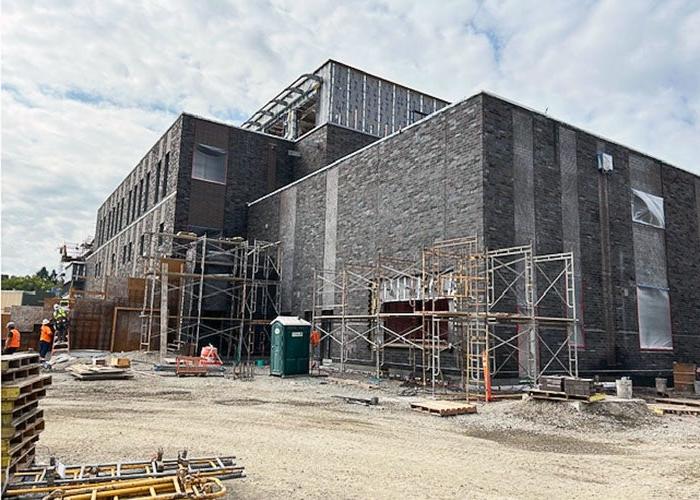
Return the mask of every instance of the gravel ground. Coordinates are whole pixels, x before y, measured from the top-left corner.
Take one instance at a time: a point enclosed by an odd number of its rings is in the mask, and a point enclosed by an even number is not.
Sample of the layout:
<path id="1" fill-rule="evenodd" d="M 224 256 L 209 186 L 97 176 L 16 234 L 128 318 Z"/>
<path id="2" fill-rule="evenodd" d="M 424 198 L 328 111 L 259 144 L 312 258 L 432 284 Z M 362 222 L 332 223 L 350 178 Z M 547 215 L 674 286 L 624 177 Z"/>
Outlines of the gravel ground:
<path id="1" fill-rule="evenodd" d="M 503 498 L 698 498 L 700 487 L 700 417 L 653 417 L 640 404 L 628 403 L 622 412 L 605 406 L 580 412 L 568 404 L 533 401 L 506 401 L 480 406 L 478 414 L 443 419 L 409 410 L 409 403 L 421 398 L 400 395 L 402 390 L 398 382 L 382 382 L 382 388 L 370 390 L 356 385 L 332 383 L 324 378 L 274 378 L 261 371 L 252 382 L 221 378 L 179 378 L 154 374 L 145 358 L 134 362 L 135 376 L 133 380 L 89 382 L 74 380 L 59 368 L 54 371 L 54 384 L 41 404 L 45 410 L 46 427 L 38 447 L 39 460 L 53 453 L 68 463 L 101 462 L 149 458 L 161 446 L 169 457 L 185 447 L 193 455 L 235 454 L 246 468 L 247 478 L 227 482 L 231 498 Z M 348 404 L 332 396 L 379 397 L 381 404 L 375 408 Z"/>

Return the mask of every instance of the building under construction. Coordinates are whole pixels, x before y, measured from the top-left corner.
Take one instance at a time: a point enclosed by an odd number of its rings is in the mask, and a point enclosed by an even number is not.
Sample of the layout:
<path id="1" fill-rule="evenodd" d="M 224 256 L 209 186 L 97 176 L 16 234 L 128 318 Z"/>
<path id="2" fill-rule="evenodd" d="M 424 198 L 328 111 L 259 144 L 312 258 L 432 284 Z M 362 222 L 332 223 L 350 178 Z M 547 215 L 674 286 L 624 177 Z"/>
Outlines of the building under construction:
<path id="1" fill-rule="evenodd" d="M 486 371 L 497 377 L 536 379 L 543 373 L 632 373 L 647 375 L 671 371 L 672 362 L 700 359 L 700 178 L 654 158 L 485 92 L 453 104 L 330 60 L 315 71 L 300 77 L 238 127 L 183 113 L 98 211 L 94 250 L 87 260 L 87 290 L 103 290 L 112 277 L 145 279 L 138 323 L 141 348 L 181 350 L 211 342 L 229 357 L 267 354 L 264 325 L 277 314 L 294 314 L 312 321 L 323 337 L 320 356 L 338 362 L 367 364 L 380 374 L 392 369 L 410 372 L 427 384 L 441 384 L 451 375 L 478 389 Z"/>

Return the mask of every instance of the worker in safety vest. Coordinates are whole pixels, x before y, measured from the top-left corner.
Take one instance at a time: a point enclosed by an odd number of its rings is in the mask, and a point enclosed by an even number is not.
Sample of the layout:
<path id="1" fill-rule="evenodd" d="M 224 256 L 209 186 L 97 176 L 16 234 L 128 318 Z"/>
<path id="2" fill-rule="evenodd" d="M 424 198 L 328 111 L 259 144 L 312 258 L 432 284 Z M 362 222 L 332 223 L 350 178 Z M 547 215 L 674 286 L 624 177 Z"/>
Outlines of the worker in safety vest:
<path id="1" fill-rule="evenodd" d="M 21 339 L 21 333 L 17 330 L 14 322 L 10 322 L 6 324 L 7 330 L 7 335 L 5 340 L 4 349 L 2 354 L 12 354 L 20 349 Z"/>
<path id="2" fill-rule="evenodd" d="M 315 329 L 311 331 L 310 338 L 311 349 L 312 359 L 312 369 L 318 367 L 320 368 L 318 363 L 318 359 L 320 359 L 320 349 L 321 335 L 318 330 Z"/>
<path id="3" fill-rule="evenodd" d="M 68 314 L 65 308 L 64 308 L 58 304 L 54 304 L 53 321 L 55 332 L 57 333 L 59 341 L 64 342 L 66 341 L 68 321 Z"/>
<path id="4" fill-rule="evenodd" d="M 40 359 L 43 363 L 47 355 L 51 348 L 53 336 L 53 332 L 49 324 L 49 319 L 43 319 L 42 324 L 40 331 L 39 348 Z"/>

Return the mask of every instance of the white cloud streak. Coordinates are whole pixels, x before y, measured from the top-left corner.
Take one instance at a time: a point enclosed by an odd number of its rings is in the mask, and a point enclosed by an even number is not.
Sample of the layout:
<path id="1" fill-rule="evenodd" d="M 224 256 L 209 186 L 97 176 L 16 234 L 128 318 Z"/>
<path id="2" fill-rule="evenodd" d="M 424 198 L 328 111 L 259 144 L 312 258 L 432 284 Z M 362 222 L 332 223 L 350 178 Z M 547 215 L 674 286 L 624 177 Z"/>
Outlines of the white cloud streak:
<path id="1" fill-rule="evenodd" d="M 2 273 L 29 273 L 43 266 L 56 267 L 60 242 L 78 242 L 93 233 L 96 209 L 182 110 L 238 123 L 296 77 L 333 58 L 452 101 L 486 89 L 540 110 L 549 109 L 549 114 L 700 174 L 700 119 L 700 4 L 692 1 L 587 1 L 407 2 L 398 0 L 333 2 L 319 0 L 110 2 L 5 0 L 2 5 Z"/>

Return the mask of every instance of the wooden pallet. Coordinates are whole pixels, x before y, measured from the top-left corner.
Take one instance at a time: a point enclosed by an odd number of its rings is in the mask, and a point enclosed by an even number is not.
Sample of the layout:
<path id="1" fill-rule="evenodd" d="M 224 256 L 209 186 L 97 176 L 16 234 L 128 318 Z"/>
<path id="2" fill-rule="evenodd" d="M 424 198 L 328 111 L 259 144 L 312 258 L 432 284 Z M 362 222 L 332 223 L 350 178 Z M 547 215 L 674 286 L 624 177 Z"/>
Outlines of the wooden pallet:
<path id="1" fill-rule="evenodd" d="M 565 392 L 540 390 L 536 389 L 532 389 L 527 393 L 534 399 L 556 401 L 574 401 L 593 402 L 600 401 L 605 399 L 605 394 L 599 393 L 593 394 L 589 396 L 566 394 Z"/>
<path id="2" fill-rule="evenodd" d="M 659 415 L 671 414 L 682 415 L 689 415 L 700 416 L 700 407 L 694 406 L 690 406 L 675 404 L 647 404 L 651 411 Z"/>
<path id="3" fill-rule="evenodd" d="M 103 366 L 89 365 L 74 365 L 66 370 L 74 377 L 80 380 L 92 381 L 97 380 L 114 380 L 129 379 L 133 378 L 133 374 L 130 370 Z"/>
<path id="4" fill-rule="evenodd" d="M 471 404 L 464 402 L 437 400 L 432 401 L 423 401 L 410 403 L 410 407 L 415 410 L 436 415 L 442 417 L 476 413 L 477 409 L 476 405 Z"/>
<path id="5" fill-rule="evenodd" d="M 1 394 L 3 402 L 16 400 L 39 389 L 41 389 L 51 384 L 51 375 L 39 375 L 28 379 L 20 380 L 7 384 L 3 383 Z"/>
<path id="6" fill-rule="evenodd" d="M 700 399 L 673 398 L 657 398 L 654 400 L 658 403 L 667 404 L 682 405 L 687 406 L 700 407 Z"/>
<path id="7" fill-rule="evenodd" d="M 1 379 L 3 384 L 7 383 L 11 383 L 15 381 L 36 376 L 40 374 L 41 366 L 37 364 L 33 364 L 11 369 L 1 373 Z"/>
<path id="8" fill-rule="evenodd" d="M 4 373 L 21 368 L 26 366 L 35 364 L 38 365 L 40 361 L 38 353 L 17 353 L 10 355 L 3 355 L 0 360 L 0 372 Z"/>
<path id="9" fill-rule="evenodd" d="M 22 416 L 30 412 L 38 407 L 39 400 L 33 400 L 35 401 L 30 401 L 23 404 L 17 405 L 11 411 L 1 413 L 0 423 L 5 427 Z"/>
<path id="10" fill-rule="evenodd" d="M 20 417 L 9 424 L 3 425 L 0 429 L 0 438 L 6 439 L 12 436 L 17 432 L 22 431 L 33 424 L 36 421 L 43 418 L 43 409 L 36 408 L 30 412 Z"/>
<path id="11" fill-rule="evenodd" d="M 10 468 L 25 461 L 29 454 L 33 455 L 36 444 L 39 438 L 38 434 L 29 438 L 25 441 L 9 449 L 9 453 L 3 453 L 0 459 L 0 466 Z"/>
<path id="12" fill-rule="evenodd" d="M 9 413 L 13 413 L 16 408 L 22 407 L 31 402 L 37 401 L 46 395 L 46 387 L 35 389 L 35 390 L 20 397 L 15 400 L 1 401 L 0 412 L 4 415 Z"/>
<path id="13" fill-rule="evenodd" d="M 0 450 L 4 455 L 15 446 L 24 442 L 35 436 L 38 438 L 38 435 L 45 429 L 45 422 L 43 418 L 38 418 L 27 425 L 24 429 L 17 431 L 13 437 L 0 439 Z"/>

